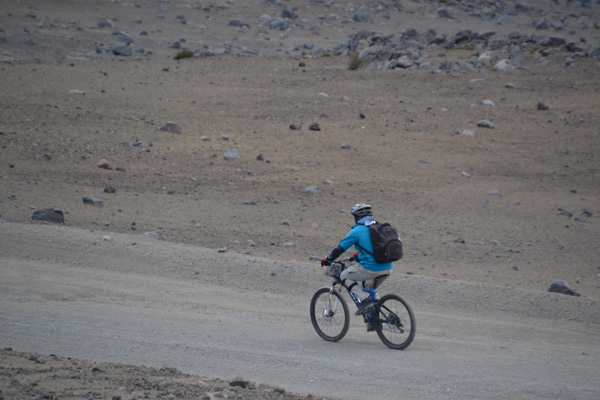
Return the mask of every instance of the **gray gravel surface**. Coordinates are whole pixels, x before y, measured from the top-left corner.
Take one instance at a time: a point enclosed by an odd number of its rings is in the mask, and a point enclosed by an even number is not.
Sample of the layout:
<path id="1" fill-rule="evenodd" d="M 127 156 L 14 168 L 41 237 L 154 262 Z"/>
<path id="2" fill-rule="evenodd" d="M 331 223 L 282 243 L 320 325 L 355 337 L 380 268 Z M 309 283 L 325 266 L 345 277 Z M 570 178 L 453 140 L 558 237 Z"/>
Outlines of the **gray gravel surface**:
<path id="1" fill-rule="evenodd" d="M 594 299 L 397 274 L 388 280 L 382 291 L 400 293 L 414 306 L 418 327 L 416 339 L 406 351 L 392 351 L 381 343 L 375 333 L 368 333 L 358 317 L 353 317 L 349 333 L 339 344 L 322 341 L 312 329 L 308 311 L 309 301 L 315 290 L 329 282 L 317 263 L 308 261 L 287 263 L 150 239 L 140 235 L 115 234 L 55 226 L 1 223 L 0 234 L 0 347 L 105 362 L 173 368 L 202 377 L 231 379 L 240 376 L 255 382 L 277 385 L 298 394 L 313 393 L 331 398 L 358 399 L 375 396 L 380 399 L 507 399 L 600 399 L 600 303 Z"/>

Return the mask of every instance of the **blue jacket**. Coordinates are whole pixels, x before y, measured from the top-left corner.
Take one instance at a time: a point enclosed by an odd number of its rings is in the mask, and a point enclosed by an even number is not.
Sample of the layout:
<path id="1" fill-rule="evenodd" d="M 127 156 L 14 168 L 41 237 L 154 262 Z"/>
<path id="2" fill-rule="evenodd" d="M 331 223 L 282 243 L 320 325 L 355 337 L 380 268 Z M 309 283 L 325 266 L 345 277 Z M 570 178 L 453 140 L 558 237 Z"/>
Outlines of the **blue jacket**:
<path id="1" fill-rule="evenodd" d="M 361 218 L 352 228 L 345 238 L 340 241 L 340 247 L 345 251 L 349 249 L 353 244 L 359 255 L 357 260 L 365 270 L 378 271 L 391 270 L 393 267 L 393 263 L 380 263 L 376 262 L 372 255 L 362 250 L 361 247 L 372 253 L 373 249 L 371 239 L 369 225 L 376 223 L 371 216 Z M 360 247 L 356 246 L 357 243 Z"/>

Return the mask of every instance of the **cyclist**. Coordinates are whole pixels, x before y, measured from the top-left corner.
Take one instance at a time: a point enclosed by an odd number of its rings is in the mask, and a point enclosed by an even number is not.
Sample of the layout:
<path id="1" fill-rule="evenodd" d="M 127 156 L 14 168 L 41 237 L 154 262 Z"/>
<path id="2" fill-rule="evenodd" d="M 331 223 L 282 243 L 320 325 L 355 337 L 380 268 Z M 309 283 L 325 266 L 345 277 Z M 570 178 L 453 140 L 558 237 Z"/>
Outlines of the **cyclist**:
<path id="1" fill-rule="evenodd" d="M 358 285 L 358 281 L 367 289 L 372 289 L 379 286 L 391 273 L 393 268 L 393 263 L 378 263 L 374 258 L 372 254 L 373 250 L 370 233 L 369 226 L 375 223 L 371 206 L 363 203 L 360 203 L 353 206 L 351 213 L 355 219 L 355 224 L 345 238 L 341 240 L 337 246 L 333 248 L 329 255 L 321 260 L 321 266 L 329 266 L 338 257 L 353 245 L 357 251 L 353 257 L 358 263 L 349 267 L 341 273 L 340 278 L 343 283 L 356 295 L 360 298 L 364 293 Z M 355 315 L 362 315 L 369 311 L 373 306 L 371 296 L 367 294 L 367 298 L 361 299 L 361 304 Z"/>

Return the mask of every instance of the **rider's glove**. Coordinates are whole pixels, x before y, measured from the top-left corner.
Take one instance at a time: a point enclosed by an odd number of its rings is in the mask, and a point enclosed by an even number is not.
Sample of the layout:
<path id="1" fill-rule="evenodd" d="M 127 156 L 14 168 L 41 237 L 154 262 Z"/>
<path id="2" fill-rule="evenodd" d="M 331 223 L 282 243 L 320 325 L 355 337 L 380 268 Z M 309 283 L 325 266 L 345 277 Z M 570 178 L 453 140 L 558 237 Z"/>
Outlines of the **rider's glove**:
<path id="1" fill-rule="evenodd" d="M 348 260 L 351 261 L 356 261 L 358 257 L 359 253 L 357 252 L 352 255 L 353 256 L 348 257 Z"/>
<path id="2" fill-rule="evenodd" d="M 331 263 L 328 259 L 327 257 L 326 257 L 321 260 L 321 266 L 324 267 L 322 266 L 327 266 L 331 265 Z"/>

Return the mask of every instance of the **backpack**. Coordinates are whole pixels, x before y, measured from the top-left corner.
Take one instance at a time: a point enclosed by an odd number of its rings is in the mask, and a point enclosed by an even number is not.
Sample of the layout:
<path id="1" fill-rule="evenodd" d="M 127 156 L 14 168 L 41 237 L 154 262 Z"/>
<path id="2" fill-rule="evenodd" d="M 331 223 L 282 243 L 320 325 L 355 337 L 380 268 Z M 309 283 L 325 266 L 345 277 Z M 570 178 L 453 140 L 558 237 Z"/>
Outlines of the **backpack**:
<path id="1" fill-rule="evenodd" d="M 402 242 L 398 235 L 398 231 L 388 223 L 374 223 L 369 226 L 373 249 L 372 253 L 357 244 L 358 247 L 369 254 L 371 254 L 378 263 L 386 263 L 400 260 L 403 256 L 403 251 Z"/>

